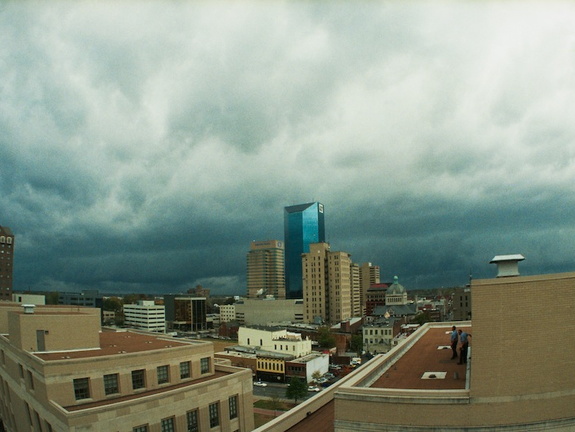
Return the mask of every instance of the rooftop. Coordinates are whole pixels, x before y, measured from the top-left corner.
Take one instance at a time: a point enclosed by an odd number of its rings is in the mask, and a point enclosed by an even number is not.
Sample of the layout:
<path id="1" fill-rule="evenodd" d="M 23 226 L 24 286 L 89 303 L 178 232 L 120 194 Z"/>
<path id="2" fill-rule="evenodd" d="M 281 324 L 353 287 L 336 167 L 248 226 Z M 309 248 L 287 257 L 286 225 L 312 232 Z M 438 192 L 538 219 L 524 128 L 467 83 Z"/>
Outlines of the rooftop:
<path id="1" fill-rule="evenodd" d="M 389 364 L 376 381 L 372 383 L 370 387 L 379 388 L 406 389 L 428 389 L 432 390 L 451 389 L 465 389 L 466 383 L 466 365 L 457 365 L 457 360 L 451 360 L 450 335 L 450 327 L 431 327 L 405 353 Z M 433 373 L 437 378 L 423 378 L 425 373 Z M 458 327 L 469 332 L 470 326 Z M 439 378 L 444 374 L 445 378 Z"/>
<path id="2" fill-rule="evenodd" d="M 100 333 L 100 349 L 85 349 L 70 351 L 35 353 L 37 357 L 45 361 L 50 361 L 66 359 L 72 359 L 96 357 L 156 350 L 187 346 L 191 344 L 209 344 L 209 342 L 191 341 L 180 341 L 161 334 L 157 336 L 128 331 L 120 332 L 105 331 Z"/>

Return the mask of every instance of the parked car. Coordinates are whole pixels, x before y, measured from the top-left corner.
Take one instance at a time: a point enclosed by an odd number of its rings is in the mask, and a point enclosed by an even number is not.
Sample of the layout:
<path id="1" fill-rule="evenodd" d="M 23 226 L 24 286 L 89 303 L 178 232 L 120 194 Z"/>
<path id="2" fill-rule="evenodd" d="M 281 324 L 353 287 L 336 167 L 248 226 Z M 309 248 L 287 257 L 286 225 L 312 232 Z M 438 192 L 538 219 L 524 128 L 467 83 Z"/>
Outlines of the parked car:
<path id="1" fill-rule="evenodd" d="M 322 390 L 317 386 L 308 386 L 308 391 L 311 392 L 318 392 Z"/>
<path id="2" fill-rule="evenodd" d="M 254 387 L 255 386 L 262 387 L 267 387 L 267 383 L 263 382 L 260 380 L 253 382 Z"/>

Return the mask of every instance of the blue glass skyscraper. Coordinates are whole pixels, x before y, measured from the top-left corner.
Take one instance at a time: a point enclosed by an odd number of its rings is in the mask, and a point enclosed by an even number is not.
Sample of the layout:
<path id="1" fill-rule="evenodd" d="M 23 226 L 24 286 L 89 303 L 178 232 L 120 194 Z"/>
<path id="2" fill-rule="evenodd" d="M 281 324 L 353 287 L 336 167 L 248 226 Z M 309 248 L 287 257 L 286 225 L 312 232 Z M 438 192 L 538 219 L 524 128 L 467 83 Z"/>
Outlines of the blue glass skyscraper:
<path id="1" fill-rule="evenodd" d="M 303 204 L 285 207 L 284 212 L 284 228 L 285 262 L 286 298 L 303 298 L 302 272 L 302 253 L 309 253 L 309 247 L 310 243 L 326 242 L 325 241 L 324 205 L 318 202 Z"/>

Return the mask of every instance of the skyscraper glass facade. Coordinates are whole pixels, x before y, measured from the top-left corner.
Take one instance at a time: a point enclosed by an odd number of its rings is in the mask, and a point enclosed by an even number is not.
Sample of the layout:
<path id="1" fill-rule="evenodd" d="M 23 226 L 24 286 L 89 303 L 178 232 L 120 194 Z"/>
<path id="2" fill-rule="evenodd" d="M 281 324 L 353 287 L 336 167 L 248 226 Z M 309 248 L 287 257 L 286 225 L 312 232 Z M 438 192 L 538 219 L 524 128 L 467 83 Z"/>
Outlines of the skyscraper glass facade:
<path id="1" fill-rule="evenodd" d="M 310 243 L 326 242 L 325 241 L 324 205 L 318 202 L 309 203 L 285 207 L 284 212 L 284 227 L 285 261 L 286 298 L 302 298 L 303 294 L 302 275 L 302 253 L 309 253 L 309 247 Z"/>

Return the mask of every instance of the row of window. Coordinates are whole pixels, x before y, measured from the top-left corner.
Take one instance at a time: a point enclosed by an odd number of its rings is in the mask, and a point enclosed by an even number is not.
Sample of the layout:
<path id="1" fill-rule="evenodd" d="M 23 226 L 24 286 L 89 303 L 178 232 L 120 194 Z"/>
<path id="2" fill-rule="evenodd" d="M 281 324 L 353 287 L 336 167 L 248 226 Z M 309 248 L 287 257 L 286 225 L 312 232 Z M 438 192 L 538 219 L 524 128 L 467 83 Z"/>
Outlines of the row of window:
<path id="1" fill-rule="evenodd" d="M 73 379 L 74 394 L 76 400 L 87 399 L 91 397 L 90 384 L 90 378 L 86 377 Z M 104 388 L 105 395 L 111 395 L 120 393 L 119 380 L 119 374 L 115 373 L 113 374 L 107 374 L 103 376 Z M 139 369 L 131 371 L 131 377 L 132 389 L 135 390 L 146 388 L 146 369 Z M 170 369 L 169 365 L 161 365 L 156 368 L 157 384 L 165 384 L 170 382 Z M 190 361 L 187 361 L 179 363 L 180 379 L 186 379 L 191 377 L 191 372 Z M 210 357 L 200 359 L 200 371 L 202 374 L 210 372 Z"/>
<path id="2" fill-rule="evenodd" d="M 12 244 L 13 238 L 11 237 L 0 236 L 0 243 Z"/>
<path id="3" fill-rule="evenodd" d="M 200 432 L 199 414 L 197 408 L 186 413 L 186 432 Z M 211 429 L 220 425 L 220 409 L 219 402 L 213 402 L 208 407 L 209 423 Z M 230 420 L 234 419 L 238 417 L 238 396 L 234 395 L 228 399 L 229 409 L 229 416 Z M 174 417 L 169 417 L 161 420 L 161 432 L 176 432 L 176 425 Z M 133 428 L 131 432 L 149 432 L 149 425 L 140 425 Z"/>

